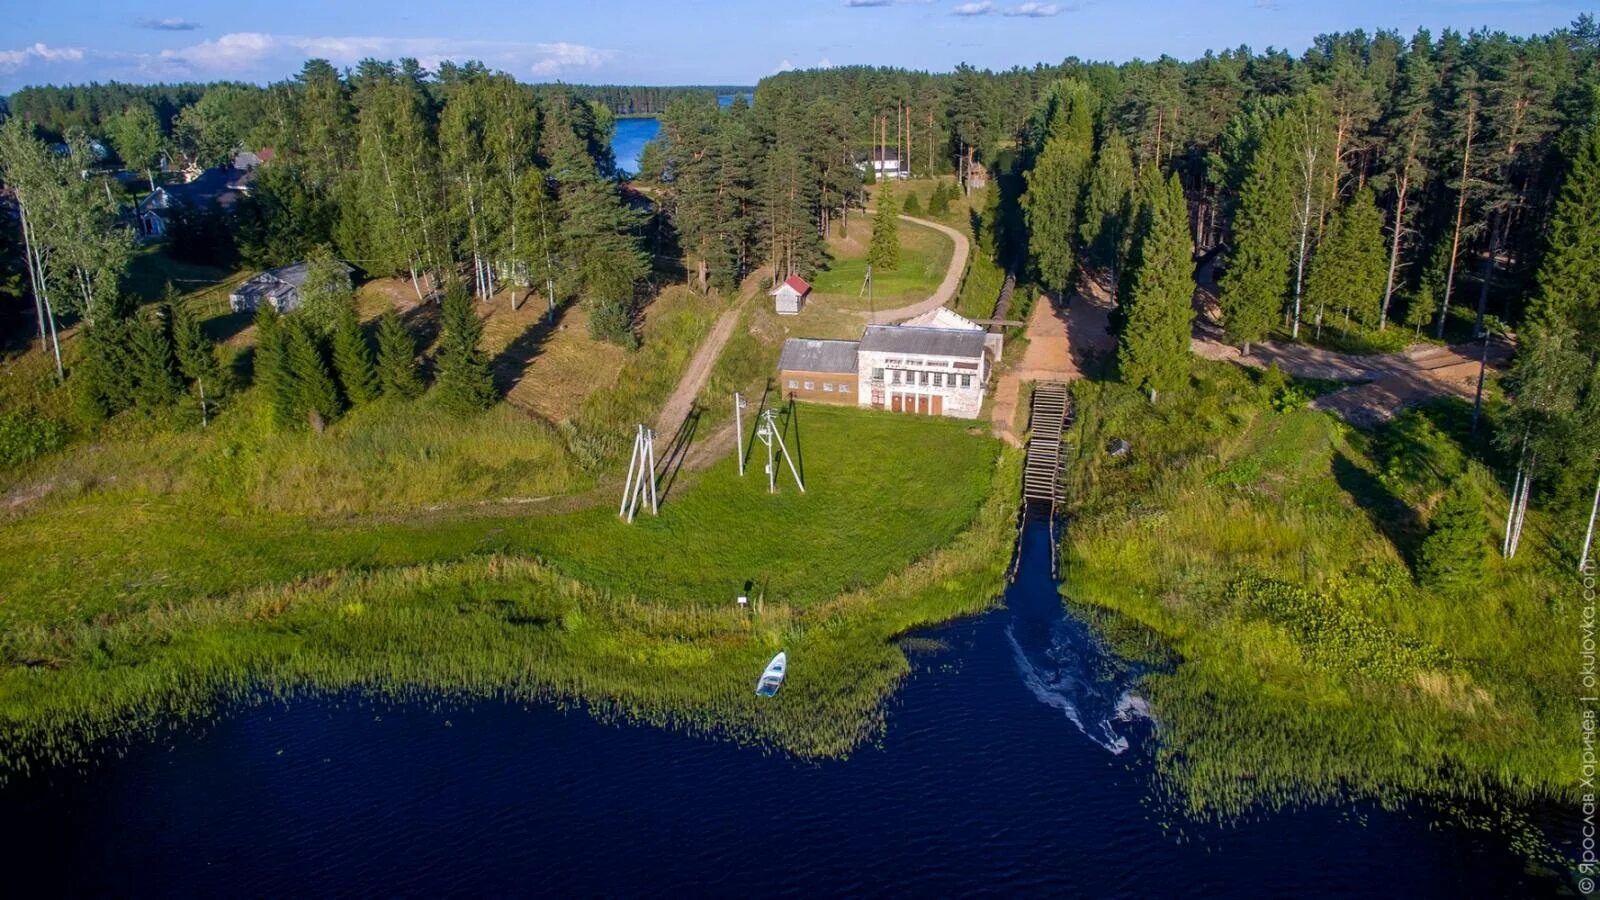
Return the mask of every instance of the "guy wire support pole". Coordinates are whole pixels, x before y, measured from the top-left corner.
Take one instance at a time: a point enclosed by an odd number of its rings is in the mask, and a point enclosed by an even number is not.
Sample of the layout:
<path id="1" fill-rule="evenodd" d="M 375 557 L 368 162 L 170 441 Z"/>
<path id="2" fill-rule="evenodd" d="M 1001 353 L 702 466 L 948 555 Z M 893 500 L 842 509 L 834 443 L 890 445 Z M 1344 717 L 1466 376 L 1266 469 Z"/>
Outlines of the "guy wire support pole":
<path id="1" fill-rule="evenodd" d="M 636 474 L 639 463 L 643 426 L 639 424 L 627 474 L 625 481 L 625 486 L 619 510 L 619 516 L 631 520 L 629 513 L 629 505 L 633 494 L 636 481 Z"/>

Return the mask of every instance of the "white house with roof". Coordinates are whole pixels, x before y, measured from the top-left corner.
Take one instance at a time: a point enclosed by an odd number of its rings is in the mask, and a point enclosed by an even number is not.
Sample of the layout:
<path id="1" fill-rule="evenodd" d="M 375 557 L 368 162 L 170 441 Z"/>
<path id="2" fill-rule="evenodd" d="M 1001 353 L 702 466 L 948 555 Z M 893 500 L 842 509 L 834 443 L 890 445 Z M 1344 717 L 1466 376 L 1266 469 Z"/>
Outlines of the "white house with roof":
<path id="1" fill-rule="evenodd" d="M 876 178 L 890 177 L 899 178 L 906 178 L 908 173 L 904 171 L 897 151 L 893 149 L 874 147 L 869 153 L 866 160 L 857 164 L 857 168 L 863 172 L 871 170 Z"/>
<path id="2" fill-rule="evenodd" d="M 792 274 L 769 293 L 775 298 L 775 312 L 781 315 L 794 315 L 799 314 L 811 289 L 809 283 L 799 276 Z"/>
<path id="3" fill-rule="evenodd" d="M 858 405 L 901 412 L 975 419 L 981 411 L 984 388 L 991 366 L 983 332 L 922 326 L 869 325 L 858 346 L 857 363 L 859 376 Z"/>
<path id="4" fill-rule="evenodd" d="M 956 315 L 960 321 L 932 316 L 933 324 L 868 325 L 859 341 L 820 340 L 797 338 L 786 341 L 779 366 L 779 383 L 785 396 L 809 402 L 842 403 L 913 414 L 977 418 L 981 411 L 985 386 L 997 358 L 999 335 L 991 335 L 975 324 Z"/>

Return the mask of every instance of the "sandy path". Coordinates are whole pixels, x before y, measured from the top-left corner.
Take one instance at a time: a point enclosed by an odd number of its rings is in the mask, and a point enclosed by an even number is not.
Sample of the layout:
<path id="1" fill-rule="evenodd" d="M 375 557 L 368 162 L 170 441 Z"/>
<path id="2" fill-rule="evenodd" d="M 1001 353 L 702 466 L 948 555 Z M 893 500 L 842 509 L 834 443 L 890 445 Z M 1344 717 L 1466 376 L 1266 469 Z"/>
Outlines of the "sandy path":
<path id="1" fill-rule="evenodd" d="M 955 299 L 967 262 L 970 251 L 970 244 L 967 235 L 956 229 L 937 222 L 900 214 L 900 220 L 935 230 L 950 238 L 955 245 L 950 264 L 943 279 L 932 295 L 927 299 L 911 305 L 875 312 L 861 312 L 861 316 L 879 324 L 891 324 L 908 319 L 950 303 Z"/>
<path id="2" fill-rule="evenodd" d="M 732 335 L 744 303 L 742 299 L 720 314 L 707 337 L 696 351 L 678 384 L 665 403 L 656 421 L 655 428 L 658 436 L 671 436 L 688 416 L 696 399 L 705 386 L 724 347 Z"/>
<path id="3" fill-rule="evenodd" d="M 1034 304 L 1026 330 L 1028 344 L 1021 359 L 1015 367 L 1000 376 L 991 408 L 991 427 L 994 434 L 1014 446 L 1022 446 L 1015 423 L 1022 382 L 1068 382 L 1082 377 L 1093 361 L 1115 351 L 1115 341 L 1108 332 L 1110 303 L 1075 294 L 1064 310 L 1049 294 L 1041 294 Z"/>

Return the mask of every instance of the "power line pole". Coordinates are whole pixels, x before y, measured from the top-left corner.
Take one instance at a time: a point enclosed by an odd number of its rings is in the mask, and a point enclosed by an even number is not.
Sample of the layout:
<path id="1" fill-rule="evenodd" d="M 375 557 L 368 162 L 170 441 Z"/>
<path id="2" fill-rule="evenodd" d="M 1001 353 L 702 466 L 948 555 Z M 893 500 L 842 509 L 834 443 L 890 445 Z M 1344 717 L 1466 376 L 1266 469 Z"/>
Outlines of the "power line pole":
<path id="1" fill-rule="evenodd" d="M 619 514 L 628 522 L 632 522 L 642 499 L 648 495 L 651 514 L 659 514 L 655 473 L 656 463 L 654 448 L 655 432 L 641 423 L 638 428 Z"/>
<path id="2" fill-rule="evenodd" d="M 742 410 L 746 407 L 746 402 L 740 392 L 734 392 L 734 408 L 736 420 L 736 434 L 739 474 L 741 478 L 745 473 L 745 456 L 742 438 Z"/>

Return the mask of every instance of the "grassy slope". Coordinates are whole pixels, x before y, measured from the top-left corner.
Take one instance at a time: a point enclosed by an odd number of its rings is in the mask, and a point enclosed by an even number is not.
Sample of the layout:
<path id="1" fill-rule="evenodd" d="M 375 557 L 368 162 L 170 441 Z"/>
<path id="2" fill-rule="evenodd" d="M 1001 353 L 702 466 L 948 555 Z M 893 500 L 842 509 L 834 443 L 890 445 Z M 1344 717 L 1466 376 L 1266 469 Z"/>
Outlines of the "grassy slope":
<path id="1" fill-rule="evenodd" d="M 1569 791 L 1573 747 L 1562 723 L 1576 721 L 1568 674 L 1550 648 L 1567 639 L 1559 620 L 1563 597 L 1575 591 L 1538 535 L 1516 561 L 1491 560 L 1487 584 L 1472 596 L 1443 598 L 1416 587 L 1406 566 L 1423 532 L 1421 515 L 1442 491 L 1448 477 L 1468 465 L 1459 407 L 1447 405 L 1407 416 L 1373 436 L 1353 431 L 1321 413 L 1271 411 L 1248 375 L 1230 367 L 1207 363 L 1197 389 L 1154 410 L 1116 385 L 1080 385 L 1079 454 L 1072 467 L 1074 510 L 1067 537 L 1069 599 L 1114 610 L 1139 626 L 1119 628 L 1129 646 L 1168 644 L 1181 660 L 1172 672 L 1150 679 L 1151 698 L 1163 727 L 1162 764 L 1191 808 L 1231 815 L 1249 807 L 1328 797 L 1343 789 L 1390 800 L 1409 792 L 1475 799 L 1507 793 L 1521 800 Z M 1501 492 L 1481 463 L 1469 469 L 1494 500 L 1484 515 L 1498 527 Z M 1135 445 L 1132 460 L 1114 464 L 1100 451 L 1111 437 L 1127 437 Z"/>
<path id="2" fill-rule="evenodd" d="M 898 266 L 892 270 L 879 269 L 874 271 L 873 302 L 880 309 L 917 301 L 931 295 L 941 282 L 949 266 L 954 247 L 952 240 L 932 229 L 902 221 L 899 225 L 900 257 Z M 812 280 L 814 299 L 823 300 L 839 308 L 868 309 L 867 298 L 861 293 L 866 267 L 866 255 L 871 233 L 871 217 L 863 214 L 851 217 L 846 238 L 830 235 L 828 242 L 830 261 L 825 269 L 817 272 Z"/>

